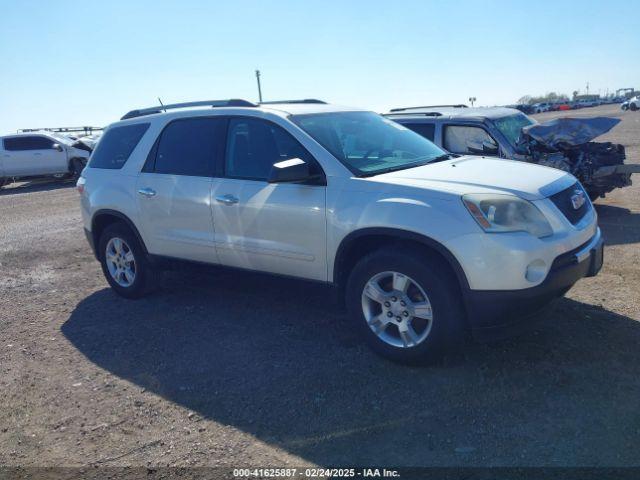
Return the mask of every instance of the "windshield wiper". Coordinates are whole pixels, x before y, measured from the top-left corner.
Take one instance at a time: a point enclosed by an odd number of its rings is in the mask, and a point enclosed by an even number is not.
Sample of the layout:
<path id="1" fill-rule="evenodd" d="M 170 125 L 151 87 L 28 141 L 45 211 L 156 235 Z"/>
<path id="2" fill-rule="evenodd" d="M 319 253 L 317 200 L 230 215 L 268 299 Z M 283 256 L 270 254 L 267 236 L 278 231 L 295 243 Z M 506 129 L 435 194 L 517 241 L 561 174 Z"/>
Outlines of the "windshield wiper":
<path id="1" fill-rule="evenodd" d="M 448 153 L 437 156 L 428 162 L 429 163 L 434 163 L 451 159 L 459 157 L 460 155 Z"/>
<path id="2" fill-rule="evenodd" d="M 456 154 L 447 153 L 435 157 L 431 159 L 423 161 L 400 165 L 370 172 L 364 172 L 358 175 L 360 177 L 369 177 L 401 170 L 413 168 L 429 164 L 447 160 L 452 158 L 456 158 L 460 156 Z"/>

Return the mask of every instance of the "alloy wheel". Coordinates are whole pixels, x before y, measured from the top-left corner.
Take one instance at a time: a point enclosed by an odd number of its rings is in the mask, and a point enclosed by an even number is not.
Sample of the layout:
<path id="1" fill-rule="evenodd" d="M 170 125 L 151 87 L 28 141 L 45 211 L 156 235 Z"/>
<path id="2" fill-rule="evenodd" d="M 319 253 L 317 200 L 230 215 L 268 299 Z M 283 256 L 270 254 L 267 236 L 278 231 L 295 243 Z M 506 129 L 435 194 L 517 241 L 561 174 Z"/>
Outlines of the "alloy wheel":
<path id="1" fill-rule="evenodd" d="M 426 293 L 416 281 L 404 274 L 392 271 L 386 271 L 375 275 L 365 284 L 362 294 L 362 310 L 366 321 L 370 329 L 384 342 L 394 347 L 403 348 L 414 347 L 425 341 L 431 331 L 433 320 L 432 306 Z"/>

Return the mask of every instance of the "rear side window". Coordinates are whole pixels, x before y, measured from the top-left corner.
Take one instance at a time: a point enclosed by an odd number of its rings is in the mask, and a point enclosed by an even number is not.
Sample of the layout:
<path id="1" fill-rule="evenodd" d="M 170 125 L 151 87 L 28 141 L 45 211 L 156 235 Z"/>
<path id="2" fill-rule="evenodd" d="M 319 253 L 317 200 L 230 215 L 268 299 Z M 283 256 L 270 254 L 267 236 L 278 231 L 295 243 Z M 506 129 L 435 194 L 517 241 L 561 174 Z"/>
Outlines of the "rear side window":
<path id="1" fill-rule="evenodd" d="M 431 141 L 434 141 L 435 133 L 435 125 L 431 123 L 417 123 L 413 124 L 403 123 L 404 126 L 426 138 Z"/>
<path id="2" fill-rule="evenodd" d="M 139 142 L 142 137 L 149 127 L 150 123 L 142 123 L 109 128 L 99 141 L 97 146 L 91 157 L 89 164 L 90 168 L 113 169 L 119 169 L 124 166 L 132 152 Z"/>
<path id="3" fill-rule="evenodd" d="M 214 171 L 216 154 L 221 150 L 224 139 L 226 120 L 218 118 L 191 118 L 174 121 L 165 127 L 158 142 L 153 171 L 157 173 L 192 176 L 212 176 Z"/>
<path id="4" fill-rule="evenodd" d="M 5 138 L 4 141 L 4 149 L 10 151 L 40 150 L 51 149 L 54 143 L 51 139 L 39 136 L 19 136 L 21 137 Z"/>

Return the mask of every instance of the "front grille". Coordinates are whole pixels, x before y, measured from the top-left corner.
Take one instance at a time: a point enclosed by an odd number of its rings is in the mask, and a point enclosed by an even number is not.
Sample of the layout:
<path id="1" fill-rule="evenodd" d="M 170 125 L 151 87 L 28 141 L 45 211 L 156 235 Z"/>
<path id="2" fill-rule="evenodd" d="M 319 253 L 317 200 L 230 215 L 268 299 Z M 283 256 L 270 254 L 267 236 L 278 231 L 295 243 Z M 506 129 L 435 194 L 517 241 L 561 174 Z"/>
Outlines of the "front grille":
<path id="1" fill-rule="evenodd" d="M 555 205 L 573 225 L 577 224 L 589 211 L 592 208 L 587 194 L 579 182 L 575 182 L 572 186 L 553 195 L 550 198 Z M 579 194 L 581 191 L 584 196 L 584 202 L 577 210 L 574 206 L 573 197 Z"/>

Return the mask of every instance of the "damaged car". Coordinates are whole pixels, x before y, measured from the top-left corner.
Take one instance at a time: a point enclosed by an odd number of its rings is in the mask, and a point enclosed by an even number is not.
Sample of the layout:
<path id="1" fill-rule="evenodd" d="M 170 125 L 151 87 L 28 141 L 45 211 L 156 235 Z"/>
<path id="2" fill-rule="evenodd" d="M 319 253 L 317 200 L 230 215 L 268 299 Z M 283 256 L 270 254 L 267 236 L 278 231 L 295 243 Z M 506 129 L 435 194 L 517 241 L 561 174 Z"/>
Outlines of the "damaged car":
<path id="1" fill-rule="evenodd" d="M 562 118 L 539 123 L 518 110 L 502 107 L 476 108 L 461 108 L 453 106 L 395 108 L 386 113 L 387 117 L 420 134 L 451 153 L 462 155 L 498 156 L 502 158 L 540 164 L 569 172 L 580 180 L 592 200 L 605 195 L 615 189 L 631 185 L 631 173 L 640 173 L 640 165 L 625 164 L 625 146 L 608 142 L 593 142 L 595 138 L 611 130 L 621 120 L 609 118 Z"/>

